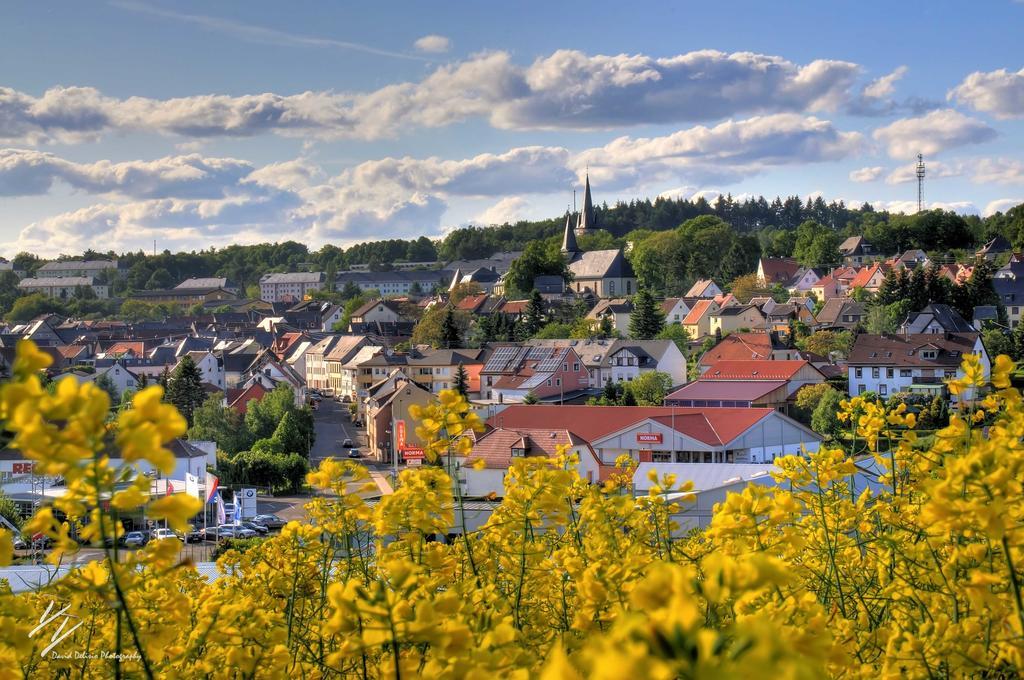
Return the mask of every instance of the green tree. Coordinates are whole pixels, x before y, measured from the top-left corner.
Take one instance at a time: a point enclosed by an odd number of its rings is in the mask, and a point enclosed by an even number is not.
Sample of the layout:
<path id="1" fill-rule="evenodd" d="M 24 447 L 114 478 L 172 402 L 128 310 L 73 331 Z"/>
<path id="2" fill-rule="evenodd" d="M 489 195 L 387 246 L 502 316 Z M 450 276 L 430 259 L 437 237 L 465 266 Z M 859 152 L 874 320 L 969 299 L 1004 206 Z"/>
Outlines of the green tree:
<path id="1" fill-rule="evenodd" d="M 67 309 L 60 301 L 40 293 L 34 293 L 16 299 L 6 317 L 8 321 L 16 323 L 23 323 L 45 314 L 67 314 Z"/>
<path id="2" fill-rule="evenodd" d="M 193 414 L 193 423 L 188 432 L 188 439 L 214 441 L 219 449 L 233 455 L 250 448 L 253 444 L 254 440 L 246 424 L 245 417 L 234 409 L 222 405 L 222 396 L 211 394 Z"/>
<path id="3" fill-rule="evenodd" d="M 540 293 L 537 289 L 533 289 L 529 301 L 525 307 L 523 317 L 519 326 L 520 333 L 523 339 L 533 338 L 544 325 L 544 319 L 545 307 L 543 299 Z"/>
<path id="4" fill-rule="evenodd" d="M 671 375 L 658 371 L 650 371 L 644 373 L 625 384 L 623 398 L 626 392 L 631 395 L 635 405 L 644 406 L 662 406 L 666 396 L 673 385 Z"/>
<path id="5" fill-rule="evenodd" d="M 413 329 L 411 342 L 416 345 L 423 344 L 438 348 L 460 347 L 459 341 L 451 332 L 451 328 L 447 329 L 450 335 L 446 337 L 443 327 L 444 321 L 449 315 L 458 333 L 458 338 L 467 337 L 471 322 L 471 316 L 464 310 L 454 310 L 448 305 L 435 305 L 424 313 Z M 454 339 L 456 344 L 451 344 Z"/>
<path id="6" fill-rule="evenodd" d="M 457 348 L 462 346 L 462 334 L 456 322 L 453 307 L 447 306 L 441 321 L 440 333 L 441 347 L 445 349 L 450 349 Z"/>
<path id="7" fill-rule="evenodd" d="M 167 388 L 166 401 L 174 405 L 185 418 L 191 428 L 195 410 L 201 406 L 208 396 L 202 386 L 202 376 L 191 355 L 185 354 L 180 360 L 171 375 Z"/>
<path id="8" fill-rule="evenodd" d="M 811 424 L 813 415 L 821 401 L 830 395 L 831 392 L 836 392 L 835 388 L 827 383 L 820 383 L 818 384 L 806 385 L 797 391 L 795 401 L 797 420 L 806 424 Z"/>
<path id="9" fill-rule="evenodd" d="M 144 287 L 148 290 L 167 289 L 174 285 L 174 279 L 170 272 L 165 268 L 160 268 L 153 271 L 146 283 Z"/>
<path id="10" fill-rule="evenodd" d="M 270 440 L 274 448 L 277 452 L 285 454 L 292 453 L 298 453 L 304 456 L 308 456 L 309 446 L 307 439 L 307 433 L 300 425 L 298 417 L 294 410 L 289 410 L 278 424 Z"/>
<path id="11" fill-rule="evenodd" d="M 1001 328 L 997 327 L 990 327 L 982 330 L 982 340 L 985 348 L 990 357 L 995 357 L 1001 354 L 1005 354 L 1016 360 L 1018 355 L 1017 348 L 1014 342 L 1018 340 L 1018 334 L 1015 328 L 1012 335 Z"/>
<path id="12" fill-rule="evenodd" d="M 468 395 L 469 391 L 469 379 L 467 371 L 462 362 L 460 362 L 456 370 L 454 378 L 453 387 L 458 393 L 464 396 Z"/>
<path id="13" fill-rule="evenodd" d="M 560 245 L 554 240 L 547 241 L 533 241 L 528 244 L 520 257 L 513 261 L 507 274 L 505 280 L 507 295 L 523 295 L 534 288 L 534 280 L 540 275 L 551 275 L 560 276 L 566 282 L 571 281 L 571 275 L 564 257 L 560 251 Z"/>
<path id="14" fill-rule="evenodd" d="M 523 404 L 530 405 L 534 405 L 539 403 L 539 399 L 535 393 L 532 390 L 527 392 L 523 399 Z"/>
<path id="15" fill-rule="evenodd" d="M 633 311 L 629 323 L 630 337 L 637 340 L 649 340 L 654 338 L 664 329 L 664 314 L 652 295 L 647 289 L 641 289 L 633 299 Z"/>
<path id="16" fill-rule="evenodd" d="M 16 503 L 8 496 L 0 492 L 0 517 L 2 517 L 16 529 L 20 528 L 22 524 L 22 518 L 19 512 Z"/>
<path id="17" fill-rule="evenodd" d="M 682 325 L 676 323 L 665 325 L 663 329 L 657 334 L 656 339 L 663 340 L 672 340 L 683 354 L 684 356 L 688 353 L 691 340 L 689 333 Z"/>
<path id="18" fill-rule="evenodd" d="M 841 408 L 842 395 L 836 389 L 828 392 L 822 396 L 814 410 L 811 419 L 811 428 L 819 434 L 831 439 L 837 439 L 842 430 L 843 426 L 837 415 Z"/>
<path id="19" fill-rule="evenodd" d="M 95 380 L 95 385 L 107 393 L 110 399 L 111 405 L 118 404 L 120 396 L 116 387 L 108 375 L 105 373 L 98 376 Z"/>

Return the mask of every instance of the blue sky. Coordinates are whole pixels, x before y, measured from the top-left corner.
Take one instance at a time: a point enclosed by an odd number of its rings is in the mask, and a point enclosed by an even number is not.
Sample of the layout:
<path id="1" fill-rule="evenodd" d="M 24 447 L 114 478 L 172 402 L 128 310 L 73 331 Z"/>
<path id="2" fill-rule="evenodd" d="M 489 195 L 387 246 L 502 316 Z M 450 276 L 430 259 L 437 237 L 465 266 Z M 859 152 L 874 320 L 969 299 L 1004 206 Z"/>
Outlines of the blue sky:
<path id="1" fill-rule="evenodd" d="M 1007 0 L 973 3 L 643 2 L 483 3 L 200 3 L 119 0 L 105 3 L 21 3 L 5 7 L 0 33 L 0 252 L 72 253 L 84 249 L 187 249 L 294 238 L 316 245 L 392 237 L 437 236 L 458 225 L 550 216 L 564 210 L 587 167 L 599 202 L 659 195 L 813 195 L 912 210 L 917 190 L 906 171 L 919 150 L 930 166 L 925 198 L 932 205 L 985 215 L 1024 199 L 1024 50 L 1019 46 L 1024 4 Z"/>

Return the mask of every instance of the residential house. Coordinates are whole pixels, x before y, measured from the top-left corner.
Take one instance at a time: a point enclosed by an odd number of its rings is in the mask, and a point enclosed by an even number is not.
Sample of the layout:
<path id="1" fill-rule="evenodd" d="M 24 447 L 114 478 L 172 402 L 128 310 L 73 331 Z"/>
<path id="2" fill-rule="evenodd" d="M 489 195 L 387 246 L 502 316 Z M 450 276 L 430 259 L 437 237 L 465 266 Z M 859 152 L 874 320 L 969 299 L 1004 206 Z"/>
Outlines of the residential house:
<path id="1" fill-rule="evenodd" d="M 988 260 L 993 260 L 1000 255 L 1007 253 L 1012 252 L 1012 246 L 1006 238 L 1001 235 L 996 235 L 994 238 L 987 242 L 980 248 L 976 252 L 976 256 Z"/>
<path id="2" fill-rule="evenodd" d="M 990 325 L 999 323 L 998 307 L 991 305 L 980 305 L 974 307 L 973 314 L 973 327 L 979 331 L 983 330 Z"/>
<path id="3" fill-rule="evenodd" d="M 436 396 L 404 374 L 400 369 L 394 369 L 388 377 L 371 386 L 365 405 L 366 434 L 370 455 L 376 460 L 383 463 L 396 463 L 393 452 L 398 451 L 398 462 L 403 461 L 402 452 L 411 448 L 422 448 L 424 444 L 416 434 L 416 419 L 412 418 L 411 409 L 414 405 L 421 408 L 430 404 Z"/>
<path id="4" fill-rule="evenodd" d="M 691 298 L 713 298 L 725 294 L 716 283 L 710 279 L 699 279 L 692 285 L 684 297 Z"/>
<path id="5" fill-rule="evenodd" d="M 798 261 L 792 258 L 781 258 L 763 257 L 759 260 L 757 272 L 758 277 L 765 285 L 770 286 L 777 284 L 785 286 L 793 279 L 800 267 Z"/>
<path id="6" fill-rule="evenodd" d="M 839 251 L 843 258 L 845 264 L 849 266 L 861 266 L 877 256 L 873 246 L 861 236 L 850 236 L 843 241 L 839 246 Z"/>
<path id="7" fill-rule="evenodd" d="M 196 366 L 201 376 L 203 382 L 216 387 L 223 391 L 226 387 L 224 364 L 222 357 L 218 356 L 212 352 L 208 351 L 191 351 L 186 354 L 192 359 Z"/>
<path id="8" fill-rule="evenodd" d="M 454 389 L 456 375 L 460 365 L 464 369 L 467 379 L 467 393 L 478 393 L 480 389 L 480 374 L 484 364 L 484 349 L 442 349 L 423 351 L 413 349 L 406 356 L 406 373 L 414 380 L 434 393 L 439 393 L 442 389 Z"/>
<path id="9" fill-rule="evenodd" d="M 115 393 L 114 398 L 118 400 L 125 391 L 132 390 L 137 390 L 139 385 L 139 376 L 124 366 L 124 362 L 120 361 L 115 361 L 112 365 L 102 368 L 97 369 L 95 373 L 86 376 L 81 382 L 87 381 L 96 382 L 104 378 L 113 386 Z"/>
<path id="10" fill-rule="evenodd" d="M 862 333 L 857 336 L 848 360 L 849 393 L 852 397 L 871 391 L 884 398 L 896 393 L 907 392 L 945 398 L 948 394 L 944 382 L 949 379 L 962 377 L 961 364 L 964 354 L 972 353 L 980 355 L 983 372 L 987 378 L 990 370 L 990 361 L 979 334 L 967 333 L 871 335 Z"/>
<path id="11" fill-rule="evenodd" d="M 427 295 L 439 288 L 447 288 L 453 275 L 450 271 L 436 270 L 393 270 L 381 272 L 342 272 L 337 275 L 336 288 L 340 290 L 351 283 L 364 291 L 375 291 L 382 296 L 416 296 Z"/>
<path id="12" fill-rule="evenodd" d="M 599 389 L 609 382 L 626 382 L 651 371 L 658 371 L 670 375 L 673 385 L 685 384 L 687 377 L 686 358 L 672 340 L 591 339 L 554 339 L 546 340 L 532 339 L 524 343 L 532 346 L 571 347 L 581 358 L 588 373 L 588 384 L 591 389 Z"/>
<path id="13" fill-rule="evenodd" d="M 243 388 L 231 388 L 227 390 L 225 400 L 228 407 L 243 415 L 246 413 L 249 403 L 253 401 L 258 401 L 264 397 L 270 390 L 259 381 L 255 381 Z"/>
<path id="14" fill-rule="evenodd" d="M 183 308 L 189 308 L 198 304 L 204 305 L 212 308 L 226 302 L 236 301 L 238 297 L 236 293 L 218 287 L 202 288 L 190 288 L 156 289 L 135 291 L 129 295 L 128 299 L 154 304 L 167 304 L 176 305 Z"/>
<path id="15" fill-rule="evenodd" d="M 926 268 L 931 264 L 931 260 L 923 250 L 919 249 L 909 249 L 899 256 L 893 259 L 890 263 L 894 268 L 906 268 L 912 270 L 918 267 Z"/>
<path id="16" fill-rule="evenodd" d="M 693 306 L 690 311 L 684 319 L 682 325 L 688 333 L 690 338 L 694 340 L 700 340 L 712 334 L 711 327 L 711 316 L 721 308 L 714 300 L 702 299 Z"/>
<path id="17" fill-rule="evenodd" d="M 659 303 L 667 325 L 676 324 L 681 324 L 690 310 L 690 306 L 687 303 L 686 298 L 666 298 Z"/>
<path id="18" fill-rule="evenodd" d="M 754 305 L 736 305 L 723 307 L 710 314 L 709 335 L 725 334 L 742 330 L 761 329 L 765 327 L 766 317 L 764 313 Z"/>
<path id="19" fill-rule="evenodd" d="M 402 320 L 401 312 L 398 304 L 394 301 L 383 299 L 371 300 L 362 305 L 351 314 L 350 320 L 355 323 L 364 323 L 377 322 L 392 323 Z"/>
<path id="20" fill-rule="evenodd" d="M 771 310 L 765 316 L 765 326 L 768 330 L 788 334 L 790 329 L 790 325 L 800 321 L 810 327 L 816 324 L 813 313 L 804 304 L 788 302 L 787 303 L 774 305 Z"/>
<path id="21" fill-rule="evenodd" d="M 329 377 L 325 357 L 339 340 L 343 336 L 331 335 L 316 342 L 306 351 L 305 360 L 305 372 L 307 388 L 311 390 L 316 390 L 331 395 Z"/>
<path id="22" fill-rule="evenodd" d="M 816 316 L 815 320 L 820 330 L 834 329 L 853 330 L 859 327 L 867 314 L 864 304 L 848 298 L 832 298 L 827 300 Z"/>
<path id="23" fill-rule="evenodd" d="M 632 300 L 625 298 L 599 300 L 587 315 L 587 319 L 597 325 L 606 318 L 610 320 L 613 328 L 623 335 L 628 335 L 631 317 L 634 307 Z"/>
<path id="24" fill-rule="evenodd" d="M 56 277 L 63 278 L 74 277 L 89 278 L 98 277 L 107 273 L 117 275 L 124 274 L 127 270 L 123 262 L 116 260 L 64 260 L 44 263 L 36 272 L 36 276 L 40 278 L 47 278 Z"/>
<path id="25" fill-rule="evenodd" d="M 843 270 L 834 270 L 833 272 L 821 278 L 812 285 L 809 291 L 817 300 L 825 301 L 831 298 L 842 297 L 845 291 L 837 272 L 841 274 Z"/>
<path id="26" fill-rule="evenodd" d="M 876 263 L 868 266 L 862 267 L 856 274 L 850 282 L 848 289 L 849 291 L 859 288 L 872 293 L 877 293 L 881 287 L 888 269 L 880 263 Z"/>
<path id="27" fill-rule="evenodd" d="M 357 414 L 359 411 L 363 400 L 368 394 L 369 389 L 374 383 L 379 382 L 379 377 L 374 375 L 373 369 L 366 363 L 375 357 L 385 353 L 385 348 L 376 345 L 368 344 L 360 348 L 342 367 L 342 378 L 340 390 L 337 394 L 341 396 L 344 401 L 354 401 L 357 405 Z"/>
<path id="28" fill-rule="evenodd" d="M 818 384 L 826 380 L 822 372 L 805 359 L 788 360 L 723 360 L 715 362 L 708 370 L 701 374 L 700 381 L 750 382 L 754 381 L 785 382 L 787 397 L 794 395 L 799 389 L 807 385 Z"/>
<path id="29" fill-rule="evenodd" d="M 192 277 L 184 280 L 175 287 L 176 290 L 185 290 L 198 289 L 202 290 L 219 289 L 235 294 L 236 296 L 240 293 L 240 289 L 238 285 L 226 277 L 210 277 L 198 278 Z"/>
<path id="30" fill-rule="evenodd" d="M 782 455 L 796 455 L 819 449 L 821 437 L 783 414 L 768 408 L 718 408 L 702 409 L 671 407 L 652 407 L 549 405 L 511 405 L 487 420 L 490 426 L 513 430 L 568 430 L 593 450 L 602 463 L 602 474 L 624 453 L 637 462 L 734 463 L 767 463 Z"/>
<path id="31" fill-rule="evenodd" d="M 703 374 L 720 361 L 748 361 L 752 360 L 775 361 L 785 361 L 807 359 L 808 355 L 782 341 L 776 332 L 737 332 L 724 337 L 713 347 L 704 353 L 698 360 L 698 370 Z"/>
<path id="32" fill-rule="evenodd" d="M 912 312 L 901 325 L 900 332 L 904 334 L 935 334 L 951 332 L 956 333 L 969 333 L 978 330 L 969 323 L 954 309 L 947 304 L 930 304 L 919 312 Z"/>
<path id="33" fill-rule="evenodd" d="M 521 403 L 529 393 L 542 401 L 560 402 L 578 396 L 589 389 L 589 375 L 578 353 L 570 347 L 525 346 L 514 344 L 496 344 L 480 373 L 480 391 L 482 400 L 500 403 Z"/>
<path id="34" fill-rule="evenodd" d="M 89 289 L 100 299 L 105 299 L 109 297 L 109 285 L 98 283 L 94 277 L 68 276 L 57 277 L 23 278 L 18 284 L 18 289 L 27 294 L 40 293 L 49 297 L 64 300 L 73 298 L 78 290 Z"/>
<path id="35" fill-rule="evenodd" d="M 476 437 L 472 451 L 464 460 L 459 460 L 459 477 L 463 480 L 462 491 L 463 498 L 502 497 L 504 492 L 504 481 L 509 469 L 515 460 L 528 457 L 554 458 L 564 452 L 576 458 L 576 472 L 581 478 L 595 484 L 600 481 L 600 460 L 586 442 L 566 429 L 539 429 L 525 428 L 514 430 L 498 427 Z M 483 468 L 476 469 L 475 464 L 483 462 Z"/>
<path id="36" fill-rule="evenodd" d="M 323 272 L 294 272 L 290 273 L 272 273 L 263 275 L 259 282 L 261 300 L 268 302 L 298 302 L 303 300 L 310 292 L 324 288 L 326 280 Z"/>
<path id="37" fill-rule="evenodd" d="M 1011 328 L 1015 328 L 1020 322 L 1022 317 L 1022 309 L 1024 309 L 1024 263 L 1013 263 L 996 272 L 992 280 L 992 284 L 1006 310 L 1008 321 Z"/>
<path id="38" fill-rule="evenodd" d="M 378 343 L 370 340 L 366 335 L 342 336 L 324 356 L 324 361 L 327 372 L 329 389 L 331 394 L 351 398 L 351 394 L 346 395 L 343 389 L 344 377 L 344 367 L 361 348 L 368 345 L 378 345 Z"/>

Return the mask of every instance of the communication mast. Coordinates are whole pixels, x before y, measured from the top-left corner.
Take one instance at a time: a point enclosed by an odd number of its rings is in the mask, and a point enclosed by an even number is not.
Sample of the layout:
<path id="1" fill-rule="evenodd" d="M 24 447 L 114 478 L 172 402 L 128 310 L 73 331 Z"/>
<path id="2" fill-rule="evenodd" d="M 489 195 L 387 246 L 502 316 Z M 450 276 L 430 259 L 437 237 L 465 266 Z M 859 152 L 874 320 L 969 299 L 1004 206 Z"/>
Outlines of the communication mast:
<path id="1" fill-rule="evenodd" d="M 918 185 L 918 212 L 923 211 L 923 185 L 925 177 L 925 164 L 923 160 L 923 155 L 919 153 L 917 157 L 916 174 Z"/>

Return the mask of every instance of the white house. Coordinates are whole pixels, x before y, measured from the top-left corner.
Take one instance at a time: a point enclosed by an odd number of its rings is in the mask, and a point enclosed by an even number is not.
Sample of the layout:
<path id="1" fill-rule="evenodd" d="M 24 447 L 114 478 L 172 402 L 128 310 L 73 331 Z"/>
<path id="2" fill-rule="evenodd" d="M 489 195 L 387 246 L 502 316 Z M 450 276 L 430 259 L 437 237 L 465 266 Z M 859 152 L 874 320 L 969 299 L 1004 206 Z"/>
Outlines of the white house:
<path id="1" fill-rule="evenodd" d="M 202 381 L 211 385 L 224 389 L 226 388 L 226 377 L 223 359 L 208 351 L 190 351 L 186 354 L 191 357 L 193 361 L 196 365 L 202 377 Z"/>
<path id="2" fill-rule="evenodd" d="M 855 397 L 866 392 L 874 392 L 883 398 L 899 392 L 905 392 L 946 397 L 945 380 L 963 377 L 960 367 L 964 354 L 979 354 L 985 376 L 989 375 L 991 364 L 979 333 L 965 333 L 876 335 L 858 334 L 848 360 L 849 394 Z"/>

